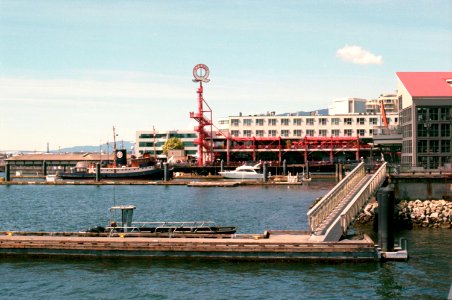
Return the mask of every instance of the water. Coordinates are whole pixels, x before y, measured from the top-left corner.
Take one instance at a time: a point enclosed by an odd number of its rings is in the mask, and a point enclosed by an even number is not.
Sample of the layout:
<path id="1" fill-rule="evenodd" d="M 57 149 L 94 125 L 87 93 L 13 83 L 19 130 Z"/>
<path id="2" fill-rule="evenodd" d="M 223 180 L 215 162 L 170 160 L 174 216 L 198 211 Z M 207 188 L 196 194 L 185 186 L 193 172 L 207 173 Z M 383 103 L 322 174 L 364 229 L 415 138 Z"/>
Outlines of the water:
<path id="1" fill-rule="evenodd" d="M 450 230 L 418 230 L 399 233 L 409 239 L 410 261 L 382 263 L 375 262 L 354 264 L 240 262 L 191 260 L 128 259 L 14 258 L 0 258 L 0 286 L 2 299 L 42 298 L 55 299 L 112 299 L 125 298 L 148 299 L 229 299 L 233 298 L 266 299 L 361 299 L 446 299 L 452 281 L 450 268 L 452 243 Z M 308 186 L 258 186 L 227 188 L 200 188 L 180 186 L 21 186 L 0 186 L 0 230 L 25 230 L 76 231 L 96 225 L 105 225 L 108 219 L 107 209 L 114 204 L 133 204 L 137 206 L 134 216 L 136 220 L 213 220 L 222 225 L 237 225 L 240 233 L 260 233 L 269 229 L 308 229 L 306 212 L 314 199 L 325 194 L 334 184 L 330 182 L 313 182 Z"/>

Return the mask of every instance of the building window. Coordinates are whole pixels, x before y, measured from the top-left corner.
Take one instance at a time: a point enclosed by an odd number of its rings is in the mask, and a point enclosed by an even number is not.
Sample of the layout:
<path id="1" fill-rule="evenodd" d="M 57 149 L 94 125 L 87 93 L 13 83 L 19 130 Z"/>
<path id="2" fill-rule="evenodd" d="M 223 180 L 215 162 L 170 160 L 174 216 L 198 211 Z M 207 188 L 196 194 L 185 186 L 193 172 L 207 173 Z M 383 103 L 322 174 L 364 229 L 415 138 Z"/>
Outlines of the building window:
<path id="1" fill-rule="evenodd" d="M 302 119 L 300 118 L 297 118 L 293 119 L 293 124 L 297 126 L 300 126 L 302 122 Z"/>
<path id="2" fill-rule="evenodd" d="M 442 140 L 441 143 L 441 152 L 444 153 L 450 153 L 451 151 L 451 141 L 446 140 Z"/>
<path id="3" fill-rule="evenodd" d="M 239 135 L 239 131 L 237 130 L 231 130 L 231 135 L 235 137 L 238 137 Z"/>
<path id="4" fill-rule="evenodd" d="M 440 108 L 440 119 L 441 121 L 445 121 L 450 120 L 450 116 L 452 116 L 448 113 L 449 109 L 450 108 Z"/>
<path id="5" fill-rule="evenodd" d="M 308 129 L 310 130 L 306 130 L 306 136 L 314 136 L 315 132 L 314 130 Z"/>
<path id="6" fill-rule="evenodd" d="M 276 121 L 278 120 L 274 119 L 268 119 L 268 125 L 271 126 L 276 126 Z"/>
<path id="7" fill-rule="evenodd" d="M 427 151 L 427 141 L 425 140 L 421 140 L 419 141 L 418 141 L 417 145 L 417 149 L 418 153 L 426 153 Z"/>
<path id="8" fill-rule="evenodd" d="M 239 126 L 239 119 L 231 119 L 231 126 Z"/>
<path id="9" fill-rule="evenodd" d="M 451 136 L 450 125 L 448 124 L 441 124 L 441 137 L 449 137 Z"/>
<path id="10" fill-rule="evenodd" d="M 340 135 L 340 130 L 336 129 L 333 129 L 332 132 L 332 136 L 336 136 L 336 137 Z"/>
<path id="11" fill-rule="evenodd" d="M 289 135 L 289 130 L 281 130 L 281 136 L 286 137 L 290 136 Z"/>
<path id="12" fill-rule="evenodd" d="M 365 129 L 358 129 L 357 132 L 358 135 L 361 136 L 365 136 Z"/>
<path id="13" fill-rule="evenodd" d="M 250 130 L 244 130 L 243 133 L 245 137 L 251 137 L 252 135 L 252 131 Z"/>
<path id="14" fill-rule="evenodd" d="M 272 137 L 276 137 L 277 133 L 277 131 L 275 130 L 268 130 L 268 136 Z"/>
<path id="15" fill-rule="evenodd" d="M 340 119 L 338 118 L 332 118 L 331 121 L 332 125 L 339 125 L 340 121 Z"/>
<path id="16" fill-rule="evenodd" d="M 369 129 L 369 135 L 372 136 L 373 136 L 373 129 Z"/>
<path id="17" fill-rule="evenodd" d="M 357 118 L 357 123 L 360 125 L 364 125 L 365 123 L 365 118 L 359 117 L 361 118 Z"/>
<path id="18" fill-rule="evenodd" d="M 322 125 L 327 125 L 327 118 L 320 118 L 319 120 L 319 124 Z"/>
<path id="19" fill-rule="evenodd" d="M 314 125 L 314 119 L 312 118 L 307 118 L 306 120 L 306 124 L 309 125 Z"/>
<path id="20" fill-rule="evenodd" d="M 344 129 L 344 136 L 352 136 L 352 132 L 353 133 L 351 129 Z"/>
<path id="21" fill-rule="evenodd" d="M 430 129 L 430 133 L 429 131 L 430 135 L 428 136 L 433 137 L 438 137 L 439 135 L 439 124 L 431 124 Z"/>
<path id="22" fill-rule="evenodd" d="M 369 124 L 372 125 L 377 125 L 377 118 L 372 118 L 374 117 L 370 118 L 369 119 Z"/>
<path id="23" fill-rule="evenodd" d="M 286 126 L 290 125 L 289 124 L 289 119 L 288 118 L 285 118 L 281 119 L 281 125 Z"/>
<path id="24" fill-rule="evenodd" d="M 256 136 L 261 137 L 263 137 L 264 133 L 264 131 L 262 130 L 256 130 Z"/>
<path id="25" fill-rule="evenodd" d="M 322 129 L 320 130 L 319 131 L 319 136 L 326 137 L 327 135 L 327 130 Z"/>
<path id="26" fill-rule="evenodd" d="M 251 126 L 252 122 L 252 120 L 250 119 L 244 119 L 243 121 L 243 125 L 246 126 Z"/>
<path id="27" fill-rule="evenodd" d="M 256 125 L 259 126 L 263 126 L 264 124 L 264 119 L 256 119 Z"/>
<path id="28" fill-rule="evenodd" d="M 298 130 L 293 130 L 293 135 L 296 137 L 301 137 L 302 133 L 302 130 L 300 130 L 296 129 Z"/>
<path id="29" fill-rule="evenodd" d="M 344 118 L 344 124 L 347 125 L 352 125 L 352 118 Z"/>

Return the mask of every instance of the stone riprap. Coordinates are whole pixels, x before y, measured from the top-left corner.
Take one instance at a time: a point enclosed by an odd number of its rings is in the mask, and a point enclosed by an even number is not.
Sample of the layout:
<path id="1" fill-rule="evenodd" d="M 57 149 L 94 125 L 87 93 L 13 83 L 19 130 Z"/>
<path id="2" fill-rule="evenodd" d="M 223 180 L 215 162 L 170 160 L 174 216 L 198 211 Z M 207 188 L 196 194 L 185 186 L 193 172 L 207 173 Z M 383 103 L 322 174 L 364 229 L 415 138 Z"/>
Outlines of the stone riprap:
<path id="1" fill-rule="evenodd" d="M 415 227 L 445 228 L 449 229 L 452 228 L 452 202 L 444 200 L 420 200 L 408 201 L 402 200 L 396 206 L 394 215 L 396 223 L 399 227 L 409 228 L 414 226 Z M 356 222 L 363 224 L 374 222 L 376 213 L 378 213 L 378 202 L 374 199 L 368 203 L 358 217 Z"/>

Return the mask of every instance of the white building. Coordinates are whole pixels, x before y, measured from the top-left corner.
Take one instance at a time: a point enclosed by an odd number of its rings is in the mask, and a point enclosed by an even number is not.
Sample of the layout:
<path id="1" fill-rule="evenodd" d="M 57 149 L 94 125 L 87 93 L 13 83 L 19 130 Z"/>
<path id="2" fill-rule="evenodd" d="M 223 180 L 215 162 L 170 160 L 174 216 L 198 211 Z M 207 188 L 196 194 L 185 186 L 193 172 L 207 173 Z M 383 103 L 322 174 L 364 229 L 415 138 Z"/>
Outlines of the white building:
<path id="1" fill-rule="evenodd" d="M 139 156 L 140 155 L 146 153 L 152 154 L 153 156 L 155 152 L 156 157 L 161 158 L 167 158 L 163 153 L 163 147 L 166 141 L 171 138 L 175 137 L 180 139 L 184 143 L 185 156 L 195 156 L 197 153 L 197 147 L 194 143 L 195 139 L 197 138 L 197 134 L 193 131 L 184 131 L 180 130 L 168 131 L 158 131 L 149 130 L 145 131 L 136 131 L 136 138 L 135 155 Z"/>
<path id="2" fill-rule="evenodd" d="M 333 102 L 328 108 L 328 114 L 331 115 L 342 115 L 346 114 L 365 113 L 366 111 L 366 99 L 357 98 L 353 98 L 349 97 L 351 98 L 340 98 L 333 100 Z"/>

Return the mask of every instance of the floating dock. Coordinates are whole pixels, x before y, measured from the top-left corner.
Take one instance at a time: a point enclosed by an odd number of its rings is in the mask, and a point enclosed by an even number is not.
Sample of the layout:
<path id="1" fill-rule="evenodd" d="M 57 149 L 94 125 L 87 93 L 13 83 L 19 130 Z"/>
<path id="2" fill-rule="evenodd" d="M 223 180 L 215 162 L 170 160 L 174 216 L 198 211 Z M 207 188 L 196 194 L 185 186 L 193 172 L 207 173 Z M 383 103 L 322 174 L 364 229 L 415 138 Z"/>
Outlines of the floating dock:
<path id="1" fill-rule="evenodd" d="M 287 231 L 271 231 L 264 234 L 249 235 L 222 235 L 202 237 L 182 234 L 169 237 L 155 236 L 138 236 L 131 233 L 116 234 L 112 236 L 103 236 L 91 233 L 42 233 L 0 232 L 0 255 L 7 256 L 19 255 L 36 256 L 65 256 L 98 257 L 136 257 L 159 258 L 184 258 L 271 261 L 374 261 L 379 259 L 378 252 L 373 241 L 367 235 L 360 240 L 344 240 L 337 242 L 309 242 L 310 235 L 305 232 Z"/>

